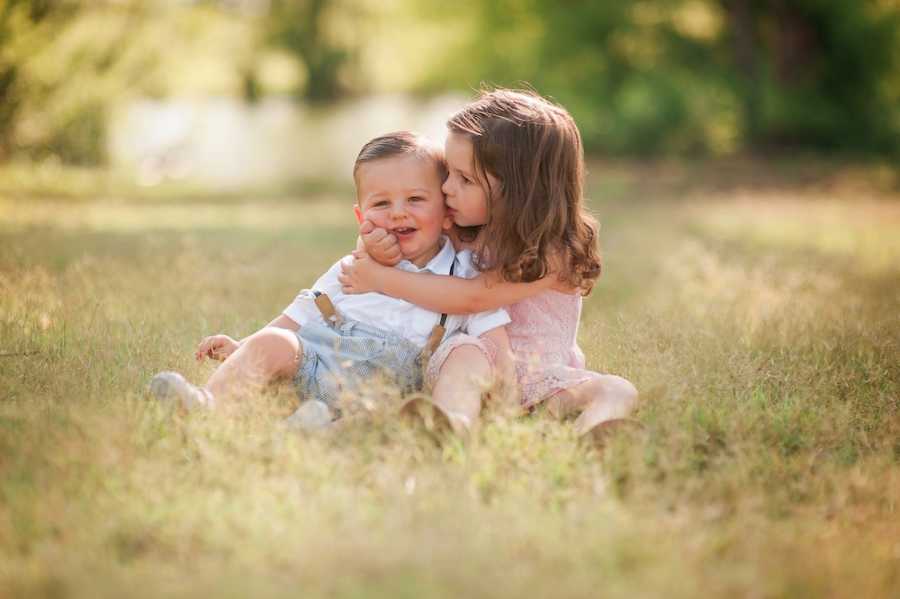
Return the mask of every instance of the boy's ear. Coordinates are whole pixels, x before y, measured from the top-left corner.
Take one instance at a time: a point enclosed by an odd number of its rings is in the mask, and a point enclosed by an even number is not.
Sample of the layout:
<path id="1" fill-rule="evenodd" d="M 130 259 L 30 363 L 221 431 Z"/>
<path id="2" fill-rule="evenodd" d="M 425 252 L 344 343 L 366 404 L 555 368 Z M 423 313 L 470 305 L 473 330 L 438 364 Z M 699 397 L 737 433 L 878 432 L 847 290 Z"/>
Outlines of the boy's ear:
<path id="1" fill-rule="evenodd" d="M 356 218 L 359 224 L 361 224 L 363 220 L 363 216 L 358 203 L 354 205 L 353 209 Z"/>
<path id="2" fill-rule="evenodd" d="M 453 225 L 453 221 L 451 217 L 449 216 L 445 216 L 443 220 L 442 226 L 443 230 L 448 231 L 452 229 Z"/>

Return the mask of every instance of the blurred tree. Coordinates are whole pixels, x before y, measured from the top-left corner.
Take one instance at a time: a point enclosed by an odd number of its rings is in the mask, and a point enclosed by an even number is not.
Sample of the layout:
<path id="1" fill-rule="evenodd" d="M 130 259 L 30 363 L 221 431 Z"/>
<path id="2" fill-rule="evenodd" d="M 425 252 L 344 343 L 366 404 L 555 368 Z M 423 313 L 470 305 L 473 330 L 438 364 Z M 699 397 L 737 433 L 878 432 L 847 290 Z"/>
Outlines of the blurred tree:
<path id="1" fill-rule="evenodd" d="M 887 152 L 900 151 L 900 6 L 893 0 L 624 0 L 614 2 L 535 0 L 465 1 L 451 9 L 435 0 L 427 9 L 465 33 L 448 50 L 438 68 L 422 82 L 425 88 L 476 87 L 483 81 L 513 87 L 525 81 L 568 106 L 579 120 L 588 148 L 613 152 L 731 152 L 743 147 L 783 146 Z"/>
<path id="2" fill-rule="evenodd" d="M 438 92 L 476 88 L 483 82 L 509 86 L 528 84 L 566 105 L 579 121 L 588 150 L 616 153 L 728 153 L 751 147 L 793 146 L 900 153 L 900 6 L 896 0 L 521 0 L 393 0 L 389 3 L 367 0 L 0 0 L 0 159 L 18 151 L 34 157 L 53 155 L 70 162 L 95 163 L 104 160 L 106 123 L 115 104 L 133 96 L 228 95 L 254 100 L 269 92 L 296 89 L 301 100 L 323 104 L 347 94 L 369 90 Z"/>
<path id="3" fill-rule="evenodd" d="M 311 102 L 323 102 L 336 99 L 345 91 L 341 77 L 341 70 L 348 62 L 352 54 L 351 49 L 345 44 L 338 42 L 332 34 L 329 19 L 338 4 L 333 0 L 272 0 L 266 24 L 269 42 L 295 55 L 306 70 L 306 82 L 302 89 L 302 97 Z"/>
<path id="4" fill-rule="evenodd" d="M 66 0 L 4 0 L 0 5 L 0 160 L 8 156 L 14 145 L 14 136 L 19 114 L 29 94 L 29 81 L 23 76 L 21 64 L 27 54 L 38 50 L 42 47 L 53 42 L 55 35 L 78 10 L 78 2 Z"/>
<path id="5" fill-rule="evenodd" d="M 107 132 L 113 111 L 130 97 L 159 97 L 198 94 L 238 94 L 252 86 L 242 79 L 243 57 L 251 47 L 252 20 L 225 10 L 211 2 L 173 3 L 169 0 L 0 0 L 0 129 L 4 158 L 14 154 L 36 159 L 53 157 L 68 163 L 99 164 L 106 160 Z"/>
<path id="6" fill-rule="evenodd" d="M 721 0 L 729 16 L 728 40 L 731 44 L 735 69 L 735 89 L 742 103 L 745 138 L 750 145 L 799 145 L 824 149 L 845 148 L 891 152 L 900 150 L 900 94 L 896 88 L 900 63 L 900 10 L 880 0 L 834 0 L 827 2 L 808 0 Z"/>

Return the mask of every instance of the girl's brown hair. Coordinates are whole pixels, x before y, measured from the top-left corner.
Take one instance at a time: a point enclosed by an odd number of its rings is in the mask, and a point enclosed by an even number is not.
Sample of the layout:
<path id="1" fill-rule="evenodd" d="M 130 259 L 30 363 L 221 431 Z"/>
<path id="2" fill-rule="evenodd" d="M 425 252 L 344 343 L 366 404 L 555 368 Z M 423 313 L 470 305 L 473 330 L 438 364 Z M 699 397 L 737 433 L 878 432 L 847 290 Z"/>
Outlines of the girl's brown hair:
<path id="1" fill-rule="evenodd" d="M 584 295 L 589 294 L 602 269 L 597 241 L 598 224 L 583 206 L 584 159 L 581 137 L 575 122 L 566 110 L 531 92 L 498 89 L 486 92 L 449 119 L 448 127 L 451 132 L 466 135 L 473 144 L 476 173 L 487 188 L 489 218 L 481 234 L 480 268 L 498 271 L 503 279 L 512 282 L 532 282 L 555 272 L 559 281 L 580 289 Z M 489 173 L 499 181 L 500 189 L 492 190 L 485 173 Z"/>

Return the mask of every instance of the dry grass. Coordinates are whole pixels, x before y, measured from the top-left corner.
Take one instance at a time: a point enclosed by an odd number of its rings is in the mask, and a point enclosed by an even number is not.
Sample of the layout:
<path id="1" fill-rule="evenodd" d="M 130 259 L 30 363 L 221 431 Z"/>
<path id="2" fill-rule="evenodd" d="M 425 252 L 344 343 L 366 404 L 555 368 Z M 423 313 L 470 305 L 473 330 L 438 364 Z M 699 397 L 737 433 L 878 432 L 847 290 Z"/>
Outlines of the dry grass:
<path id="1" fill-rule="evenodd" d="M 578 443 L 567 426 L 539 417 L 515 419 L 495 407 L 474 443 L 437 446 L 392 418 L 396 398 L 374 392 L 373 402 L 331 435 L 287 435 L 277 424 L 292 405 L 289 391 L 258 397 L 233 414 L 171 419 L 141 394 L 151 373 L 174 367 L 202 379 L 210 367 L 193 365 L 190 352 L 202 334 L 221 330 L 242 336 L 264 324 L 352 243 L 352 218 L 340 200 L 231 200 L 223 207 L 193 200 L 0 199 L 0 588 L 0 596 L 273 596 L 336 597 L 835 596 L 897 597 L 900 592 L 900 200 L 892 185 L 868 185 L 855 170 L 809 169 L 768 179 L 734 173 L 697 179 L 622 167 L 594 170 L 595 208 L 604 222 L 605 276 L 586 305 L 580 339 L 592 367 L 630 377 L 646 396 L 638 417 L 647 425 L 646 435 L 616 438 L 604 454 Z"/>

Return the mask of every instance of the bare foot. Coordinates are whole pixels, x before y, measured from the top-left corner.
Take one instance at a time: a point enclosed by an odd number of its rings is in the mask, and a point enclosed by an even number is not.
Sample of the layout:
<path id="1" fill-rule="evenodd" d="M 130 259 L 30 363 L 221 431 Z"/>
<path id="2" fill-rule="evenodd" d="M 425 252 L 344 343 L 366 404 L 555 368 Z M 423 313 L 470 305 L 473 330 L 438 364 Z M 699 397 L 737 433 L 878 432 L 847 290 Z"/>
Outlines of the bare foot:
<path id="1" fill-rule="evenodd" d="M 431 435 L 442 435 L 450 433 L 463 437 L 468 435 L 472 424 L 465 415 L 449 411 L 424 397 L 419 396 L 411 399 L 404 403 L 399 412 L 401 416 L 413 422 Z"/>
<path id="2" fill-rule="evenodd" d="M 599 448 L 603 448 L 611 436 L 620 432 L 632 433 L 637 432 L 642 432 L 646 429 L 641 422 L 631 418 L 614 418 L 597 423 L 589 429 L 580 432 L 580 438 L 593 444 Z"/>

